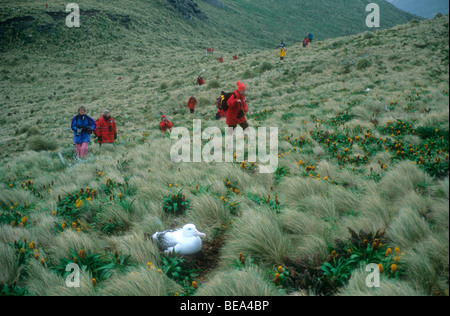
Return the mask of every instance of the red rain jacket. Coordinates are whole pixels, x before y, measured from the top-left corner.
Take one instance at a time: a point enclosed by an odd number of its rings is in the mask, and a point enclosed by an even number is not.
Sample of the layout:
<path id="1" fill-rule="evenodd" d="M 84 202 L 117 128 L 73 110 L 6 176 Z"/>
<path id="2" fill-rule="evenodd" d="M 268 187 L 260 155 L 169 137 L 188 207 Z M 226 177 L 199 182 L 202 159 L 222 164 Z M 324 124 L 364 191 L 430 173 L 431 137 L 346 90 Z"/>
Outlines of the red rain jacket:
<path id="1" fill-rule="evenodd" d="M 98 143 L 114 143 L 115 137 L 117 134 L 117 129 L 116 124 L 113 118 L 111 116 L 110 118 L 106 118 L 103 116 L 96 121 L 97 125 L 95 130 L 94 131 L 95 134 L 98 138 Z"/>
<path id="2" fill-rule="evenodd" d="M 171 129 L 173 126 L 173 124 L 168 120 L 164 120 L 160 122 L 160 128 L 161 132 L 166 132 L 166 131 Z"/>
<path id="3" fill-rule="evenodd" d="M 188 103 L 187 102 L 187 107 L 190 109 L 195 109 L 195 105 L 196 107 L 197 102 L 196 98 L 192 96 L 191 98 L 190 96 Z"/>
<path id="4" fill-rule="evenodd" d="M 238 118 L 240 110 L 244 111 L 244 114 L 246 113 L 248 112 L 248 107 L 246 101 L 245 96 L 241 96 L 237 90 L 235 90 L 234 93 L 229 99 L 227 103 L 228 107 L 229 107 L 226 115 L 227 119 L 226 120 L 226 124 L 229 126 L 234 126 L 245 122 L 247 120 L 246 119 L 245 115 L 244 115 L 240 118 Z M 242 101 L 239 104 L 238 100 Z"/>

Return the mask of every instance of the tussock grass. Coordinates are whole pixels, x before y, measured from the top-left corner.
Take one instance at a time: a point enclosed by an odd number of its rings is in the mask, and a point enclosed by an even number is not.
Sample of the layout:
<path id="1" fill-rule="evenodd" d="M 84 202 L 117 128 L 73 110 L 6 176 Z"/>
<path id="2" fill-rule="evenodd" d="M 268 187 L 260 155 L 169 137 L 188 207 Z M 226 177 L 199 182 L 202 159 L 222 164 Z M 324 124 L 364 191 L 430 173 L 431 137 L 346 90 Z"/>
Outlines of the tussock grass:
<path id="1" fill-rule="evenodd" d="M 0 271 L 0 284 L 9 284 L 16 280 L 18 276 L 18 267 L 16 263 L 16 255 L 12 247 L 6 244 L 1 243 L 0 246 L 0 265 L 2 268 Z"/>
<path id="2" fill-rule="evenodd" d="M 282 295 L 281 291 L 269 284 L 268 280 L 265 280 L 262 272 L 260 269 L 253 267 L 249 267 L 241 270 L 227 271 L 219 273 L 210 280 L 196 292 L 196 296 L 277 296 Z"/>
<path id="3" fill-rule="evenodd" d="M 42 136 L 38 136 L 36 135 L 29 138 L 28 143 L 30 149 L 36 151 L 49 151 L 54 150 L 58 148 L 58 145 L 54 139 Z"/>
<path id="4" fill-rule="evenodd" d="M 76 40 L 77 54 L 68 59 L 61 45 L 54 54 L 39 55 L 40 48 L 31 43 L 34 53 L 21 61 L 16 48 L 3 54 L 9 69 L 0 70 L 1 87 L 7 87 L 0 123 L 4 132 L 0 134 L 0 213 L 16 203 L 32 205 L 26 212 L 30 223 L 25 229 L 4 223 L 0 228 L 0 282 L 11 282 L 21 273 L 13 268 L 10 243 L 16 240 L 34 240 L 50 263 L 70 256 L 70 249 L 83 249 L 100 254 L 119 252 L 130 257 L 133 266 L 126 272 L 116 272 L 94 289 L 88 273 L 83 276 L 81 289 L 65 289 L 64 280 L 51 270 L 33 262 L 29 275 L 17 281 L 33 295 L 170 295 L 183 291 L 165 276 L 147 268 L 147 261 L 160 266 L 162 254 L 146 236 L 191 222 L 208 235 L 208 246 L 202 255 L 208 256 L 213 244 L 220 260 L 213 271 L 199 271 L 199 295 L 277 295 L 285 293 L 270 285 L 264 270 L 282 264 L 285 257 L 316 256 L 324 262 L 335 246 L 335 239 L 350 239 L 347 227 L 368 232 L 385 229 L 390 247 L 401 246 L 400 263 L 405 272 L 398 280 L 382 278 L 382 287 L 372 291 L 366 287 L 364 266 L 355 271 L 349 284 L 339 292 L 343 295 L 430 295 L 448 289 L 448 177 L 433 178 L 420 166 L 407 159 L 399 159 L 387 146 L 393 140 L 419 147 L 425 139 L 418 135 L 392 135 L 384 128 L 398 119 L 429 130 L 448 131 L 448 40 L 448 16 L 437 20 L 315 43 L 304 49 L 299 45 L 288 44 L 288 56 L 282 65 L 278 60 L 276 50 L 260 51 L 247 50 L 238 61 L 226 60 L 218 66 L 216 55 L 205 56 L 201 39 L 189 43 L 190 34 L 175 36 L 174 41 L 187 46 L 155 49 L 159 38 L 171 38 L 169 30 L 159 29 L 156 39 L 105 27 L 101 48 L 88 39 Z M 216 100 L 221 90 L 232 91 L 237 80 L 245 80 L 250 111 L 250 126 L 279 127 L 279 174 L 265 175 L 228 163 L 171 163 L 168 153 L 173 142 L 157 128 L 162 113 L 176 125 L 192 129 L 192 118 L 202 118 L 202 128 L 213 126 L 225 128 L 225 121 L 215 121 Z M 89 147 L 95 157 L 73 165 L 73 133 L 69 129 L 70 120 L 81 103 L 87 105 L 89 114 L 96 119 L 108 107 L 120 128 L 118 141 L 114 145 L 98 147 L 94 140 Z M 56 215 L 58 199 L 88 186 L 99 191 L 80 217 L 81 231 L 60 228 L 64 218 Z M 350 149 L 349 159 L 368 154 L 368 161 L 359 165 L 339 162 L 317 134 L 318 130 L 328 137 L 334 132 L 341 137 L 337 150 Z M 193 204 L 184 217 L 163 212 L 162 199 L 181 190 Z M 240 252 L 254 259 L 255 267 L 232 271 L 229 260 L 237 259 Z M 131 9 L 118 7 L 115 11 L 129 14 L 133 19 L 143 4 L 126 0 Z M 180 30 L 182 25 L 171 11 L 169 16 L 161 15 L 161 22 Z M 252 200 L 249 194 L 264 200 L 279 198 L 278 210 Z M 194 115 L 189 115 L 185 105 L 190 94 L 199 101 Z M 104 188 L 107 177 L 120 183 L 127 179 L 127 187 Z M 362 144 L 367 128 L 381 144 Z M 126 34 L 126 39 L 118 46 L 108 44 L 108 39 Z M 207 86 L 196 86 L 194 80 L 203 69 Z M 21 187 L 28 174 L 32 178 L 34 191 Z M 55 152 L 59 148 L 70 165 L 63 166 Z M 109 219 L 124 223 L 121 229 L 110 229 Z M 232 213 L 220 196 L 238 204 Z M 346 139 L 355 135 L 361 139 L 352 145 Z M 241 193 L 231 195 L 226 181 Z M 23 116 L 39 108 L 39 115 Z M 38 139 L 36 150 L 27 144 Z M 56 66 L 50 71 L 45 70 L 50 62 Z M 306 166 L 315 166 L 316 170 L 306 171 Z M 207 12 L 208 4 L 198 3 Z M 426 42 L 422 40 L 422 34 L 428 34 Z M 146 16 L 143 29 L 149 25 Z M 144 8 L 153 8 L 151 1 Z M 440 158 L 445 161 L 445 149 Z M 296 142 L 302 135 L 304 142 Z"/>
<path id="5" fill-rule="evenodd" d="M 98 294 L 104 296 L 167 296 L 182 292 L 182 287 L 162 273 L 150 269 L 145 267 L 137 267 L 132 269 L 128 273 L 119 276 L 111 280 L 104 282 L 104 287 L 100 290 Z"/>
<path id="6" fill-rule="evenodd" d="M 236 258 L 241 252 L 250 256 L 261 265 L 268 266 L 273 266 L 280 262 L 284 256 L 289 256 L 291 249 L 291 243 L 288 237 L 283 233 L 282 226 L 282 222 L 275 212 L 267 208 L 263 207 L 259 209 L 247 210 L 246 209 L 242 217 L 236 219 L 232 229 L 228 233 L 229 235 L 222 255 L 222 259 L 227 260 Z"/>
<path id="7" fill-rule="evenodd" d="M 422 291 L 416 289 L 406 281 L 397 281 L 390 279 L 381 276 L 380 285 L 379 289 L 375 287 L 369 288 L 366 284 L 366 280 L 370 272 L 366 272 L 366 266 L 362 265 L 359 269 L 354 272 L 347 286 L 339 291 L 338 296 L 387 296 L 385 297 L 394 296 L 426 296 L 426 293 Z"/>
<path id="8" fill-rule="evenodd" d="M 404 248 L 410 246 L 415 243 L 420 241 L 424 238 L 431 233 L 431 229 L 423 217 L 416 211 L 414 211 L 410 208 L 404 208 L 399 211 L 398 217 L 392 222 L 387 235 L 389 239 Z"/>

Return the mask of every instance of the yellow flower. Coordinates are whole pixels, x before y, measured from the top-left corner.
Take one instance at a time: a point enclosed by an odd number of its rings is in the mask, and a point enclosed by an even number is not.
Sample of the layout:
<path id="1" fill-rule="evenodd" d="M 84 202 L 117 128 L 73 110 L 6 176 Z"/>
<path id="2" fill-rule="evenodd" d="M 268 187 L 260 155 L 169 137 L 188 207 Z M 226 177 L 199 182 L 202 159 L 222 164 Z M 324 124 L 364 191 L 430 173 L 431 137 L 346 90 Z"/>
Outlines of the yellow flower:
<path id="1" fill-rule="evenodd" d="M 44 258 L 43 257 L 40 261 L 41 265 L 45 266 L 45 262 L 46 263 Z"/>
<path id="2" fill-rule="evenodd" d="M 388 248 L 386 252 L 386 256 L 390 256 L 392 253 L 392 249 L 390 248 Z"/>
<path id="3" fill-rule="evenodd" d="M 395 249 L 395 254 L 398 255 L 399 255 L 401 250 L 399 249 L 401 248 L 397 247 Z"/>
<path id="4" fill-rule="evenodd" d="M 86 252 L 83 248 L 83 250 L 80 250 L 78 253 L 78 257 L 83 260 L 83 258 L 84 260 L 86 256 Z"/>
<path id="5" fill-rule="evenodd" d="M 172 184 L 169 184 L 169 187 L 172 187 Z"/>
<path id="6" fill-rule="evenodd" d="M 92 282 L 93 286 L 96 286 L 97 282 L 98 281 L 94 278 L 92 278 Z"/>
<path id="7" fill-rule="evenodd" d="M 192 283 L 192 287 L 195 289 L 199 288 L 198 287 L 198 285 L 196 281 L 193 281 Z"/>
<path id="8" fill-rule="evenodd" d="M 225 197 L 221 196 L 220 199 L 223 200 L 224 198 Z"/>
<path id="9" fill-rule="evenodd" d="M 282 266 L 279 266 L 278 269 L 278 273 L 280 273 L 280 274 L 284 272 L 284 270 Z"/>
<path id="10" fill-rule="evenodd" d="M 384 268 L 382 264 L 379 264 L 378 267 L 378 271 L 381 275 L 382 272 L 383 274 Z"/>
<path id="11" fill-rule="evenodd" d="M 29 245 L 29 249 L 32 250 L 35 248 L 35 243 L 33 242 L 32 241 Z"/>
<path id="12" fill-rule="evenodd" d="M 162 274 L 162 270 L 160 269 L 158 269 L 157 272 L 161 274 Z"/>
<path id="13" fill-rule="evenodd" d="M 398 263 L 400 262 L 400 259 L 397 255 L 394 259 L 395 262 Z"/>
<path id="14" fill-rule="evenodd" d="M 21 220 L 21 222 L 24 226 L 26 224 L 28 220 L 27 216 L 24 216 Z"/>
<path id="15" fill-rule="evenodd" d="M 326 182 L 328 179 L 328 177 L 325 176 L 324 179 Z"/>
<path id="16" fill-rule="evenodd" d="M 393 273 L 397 272 L 398 268 L 399 267 L 395 264 L 394 263 L 391 267 L 391 270 Z"/>
<path id="17" fill-rule="evenodd" d="M 279 282 L 281 278 L 279 273 L 276 273 L 274 278 L 274 282 L 277 283 Z"/>

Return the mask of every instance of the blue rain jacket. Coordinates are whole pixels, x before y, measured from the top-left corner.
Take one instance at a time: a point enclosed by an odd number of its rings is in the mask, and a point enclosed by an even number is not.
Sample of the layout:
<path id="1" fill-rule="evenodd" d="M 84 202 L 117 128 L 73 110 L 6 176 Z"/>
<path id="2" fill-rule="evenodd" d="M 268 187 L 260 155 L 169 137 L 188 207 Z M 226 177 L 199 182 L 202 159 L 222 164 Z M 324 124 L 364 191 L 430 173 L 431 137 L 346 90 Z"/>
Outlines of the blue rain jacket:
<path id="1" fill-rule="evenodd" d="M 86 115 L 80 116 L 82 115 L 78 114 L 72 120 L 71 127 L 74 132 L 74 143 L 78 144 L 85 143 L 89 143 L 91 139 L 90 132 L 88 131 L 94 131 L 96 127 L 96 122 L 90 117 Z M 77 135 L 78 129 L 82 129 L 81 135 Z"/>

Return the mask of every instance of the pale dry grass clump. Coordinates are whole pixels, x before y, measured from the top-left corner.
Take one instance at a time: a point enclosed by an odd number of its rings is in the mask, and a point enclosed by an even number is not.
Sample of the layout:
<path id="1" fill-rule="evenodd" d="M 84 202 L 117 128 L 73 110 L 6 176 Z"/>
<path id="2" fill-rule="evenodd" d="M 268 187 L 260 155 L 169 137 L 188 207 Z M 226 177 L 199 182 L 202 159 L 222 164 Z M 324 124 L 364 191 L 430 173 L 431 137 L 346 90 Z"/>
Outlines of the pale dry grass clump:
<path id="1" fill-rule="evenodd" d="M 403 248 L 410 247 L 416 243 L 420 241 L 431 233 L 431 229 L 429 225 L 421 215 L 416 211 L 414 211 L 410 208 L 404 208 L 399 211 L 398 217 L 394 220 L 392 222 L 387 232 L 387 237 L 394 243 L 398 245 Z"/>
<path id="2" fill-rule="evenodd" d="M 117 250 L 125 255 L 131 255 L 130 259 L 133 263 L 146 264 L 151 261 L 154 264 L 159 264 L 160 258 L 159 250 L 156 244 L 152 242 L 152 240 L 148 238 L 144 235 L 144 232 L 139 231 L 137 232 L 130 232 L 130 234 L 122 236 L 114 236 L 109 238 L 108 242 L 112 248 Z M 151 235 L 156 232 L 145 232 Z"/>
<path id="3" fill-rule="evenodd" d="M 65 282 L 66 280 L 61 276 L 38 263 L 34 263 L 29 270 L 29 276 L 27 279 L 26 284 L 27 288 L 32 295 L 39 296 L 93 296 L 97 295 L 95 288 L 92 282 L 92 275 L 87 271 L 80 269 L 80 287 L 68 287 Z"/>
<path id="4" fill-rule="evenodd" d="M 337 296 L 411 296 L 426 296 L 425 292 L 416 289 L 407 282 L 405 281 L 399 281 L 386 278 L 381 275 L 380 288 L 374 287 L 371 288 L 367 286 L 366 281 L 369 275 L 369 274 L 374 271 L 366 272 L 366 266 L 363 265 L 353 273 L 347 285 L 338 292 Z M 370 277 L 369 280 L 374 281 Z"/>
<path id="5" fill-rule="evenodd" d="M 238 270 L 219 272 L 198 289 L 195 295 L 198 296 L 277 296 L 282 295 L 281 291 L 276 288 L 265 279 L 261 270 L 255 267 L 248 267 L 241 270 Z"/>
<path id="6" fill-rule="evenodd" d="M 243 210 L 243 215 L 235 220 L 233 227 L 228 233 L 229 236 L 223 250 L 222 258 L 224 260 L 237 258 L 240 253 L 251 256 L 257 262 L 265 266 L 272 266 L 282 261 L 283 257 L 289 255 L 291 248 L 291 244 L 290 240 L 283 231 L 283 223 L 279 216 L 272 210 L 265 207 L 255 209 L 251 209 Z"/>
<path id="7" fill-rule="evenodd" d="M 409 192 L 415 190 L 418 186 L 420 184 L 426 187 L 432 185 L 433 179 L 417 166 L 410 161 L 405 161 L 397 164 L 393 168 L 379 183 L 379 189 L 381 194 L 389 199 L 394 200 L 402 197 Z"/>
<path id="8" fill-rule="evenodd" d="M 19 275 L 19 268 L 16 263 L 16 255 L 14 249 L 9 245 L 4 243 L 0 243 L 0 284 L 9 284 L 16 280 Z"/>
<path id="9" fill-rule="evenodd" d="M 414 247 L 408 247 L 406 254 L 402 257 L 400 262 L 405 265 L 406 269 L 405 270 L 406 278 L 412 285 L 416 289 L 425 291 L 433 294 L 437 291 L 441 291 L 448 290 L 449 251 L 449 245 L 448 232 L 447 235 L 437 234 L 430 234 L 423 237 L 420 242 L 414 245 Z"/>
<path id="10" fill-rule="evenodd" d="M 232 216 L 229 210 L 226 209 L 224 202 L 210 195 L 202 194 L 201 195 L 193 197 L 192 202 L 192 211 L 189 211 L 187 215 L 187 220 L 195 224 L 197 228 L 208 235 L 210 235 L 212 229 L 216 228 L 223 223 L 227 223 L 231 220 Z"/>
<path id="11" fill-rule="evenodd" d="M 105 296 L 165 296 L 174 295 L 182 292 L 182 287 L 174 281 L 168 278 L 165 274 L 149 268 L 140 266 L 130 269 L 130 271 L 125 274 L 115 276 L 103 283 L 101 288 L 98 293 L 98 295 Z"/>

